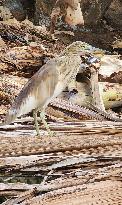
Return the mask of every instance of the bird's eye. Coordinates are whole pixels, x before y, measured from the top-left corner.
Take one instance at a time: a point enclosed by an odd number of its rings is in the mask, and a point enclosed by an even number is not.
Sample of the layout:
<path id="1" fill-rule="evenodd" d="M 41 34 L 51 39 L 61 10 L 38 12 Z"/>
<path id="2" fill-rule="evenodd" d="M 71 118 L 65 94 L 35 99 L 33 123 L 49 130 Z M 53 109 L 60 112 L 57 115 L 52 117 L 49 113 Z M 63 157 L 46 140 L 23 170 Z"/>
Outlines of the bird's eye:
<path id="1" fill-rule="evenodd" d="M 88 64 L 99 63 L 101 61 L 97 58 L 92 56 L 93 57 L 89 57 L 87 62 Z"/>

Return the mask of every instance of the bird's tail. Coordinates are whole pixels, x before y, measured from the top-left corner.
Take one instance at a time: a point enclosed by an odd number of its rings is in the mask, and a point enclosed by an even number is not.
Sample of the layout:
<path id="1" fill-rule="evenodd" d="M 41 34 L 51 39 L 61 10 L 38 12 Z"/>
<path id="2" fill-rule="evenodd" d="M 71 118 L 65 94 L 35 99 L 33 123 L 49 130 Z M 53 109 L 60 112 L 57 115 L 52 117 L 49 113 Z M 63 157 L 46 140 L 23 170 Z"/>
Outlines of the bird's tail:
<path id="1" fill-rule="evenodd" d="M 15 101 L 10 109 L 7 114 L 3 123 L 1 124 L 0 123 L 0 127 L 2 125 L 2 126 L 4 125 L 8 125 L 15 121 L 17 117 L 21 117 L 19 116 L 24 115 L 30 112 L 38 106 L 38 100 L 34 97 L 36 96 L 30 95 L 29 96 L 24 98 L 22 97 L 21 96 L 21 92 L 20 94 L 15 100 Z"/>

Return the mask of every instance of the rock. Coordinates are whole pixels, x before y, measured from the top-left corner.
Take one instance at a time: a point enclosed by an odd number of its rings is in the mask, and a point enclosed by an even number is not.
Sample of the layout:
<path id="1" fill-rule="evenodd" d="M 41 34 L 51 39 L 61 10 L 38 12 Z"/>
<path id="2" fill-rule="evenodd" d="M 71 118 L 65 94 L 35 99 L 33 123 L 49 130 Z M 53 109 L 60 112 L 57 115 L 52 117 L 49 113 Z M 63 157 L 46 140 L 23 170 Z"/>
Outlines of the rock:
<path id="1" fill-rule="evenodd" d="M 114 0 L 111 4 L 107 12 L 106 11 L 105 17 L 108 23 L 113 26 L 115 27 L 115 26 L 122 30 L 122 1 L 120 0 Z"/>
<path id="2" fill-rule="evenodd" d="M 5 10 L 9 9 L 9 10 L 12 14 L 17 20 L 21 21 L 25 19 L 27 14 L 29 19 L 33 21 L 34 20 L 35 25 L 45 25 L 46 27 L 50 27 L 51 18 L 51 14 L 54 8 L 58 8 L 57 5 L 61 7 L 56 15 L 58 16 L 58 19 L 63 16 L 63 23 L 64 22 L 70 25 L 75 25 L 79 24 L 84 25 L 89 27 L 93 27 L 99 23 L 104 16 L 110 24 L 117 26 L 122 28 L 122 4 L 120 0 L 116 0 L 112 1 L 113 0 L 82 0 L 79 4 L 79 0 L 60 0 L 56 1 L 56 0 L 24 0 L 7 0 L 4 2 L 4 6 Z M 61 21 L 60 20 L 58 20 L 59 24 L 57 24 L 59 27 Z M 0 18 L 3 13 L 1 15 L 1 10 L 0 13 Z"/>
<path id="3" fill-rule="evenodd" d="M 81 6 L 81 11 L 82 9 L 84 19 L 85 25 L 92 26 L 97 25 L 100 21 L 109 7 L 112 1 L 113 0 L 83 0 L 80 2 Z"/>
<path id="4" fill-rule="evenodd" d="M 117 83 L 122 84 L 122 60 L 118 58 L 120 57 L 117 55 L 104 55 L 101 59 L 101 66 L 99 70 L 99 80 L 100 82 L 104 82 Z"/>
<path id="5" fill-rule="evenodd" d="M 64 17 L 64 21 L 70 25 L 84 24 L 84 21 L 81 9 L 80 4 L 78 0 L 69 1 L 65 0 L 61 1 L 62 0 L 56 1 L 57 0 L 50 1 L 52 0 L 47 1 L 41 0 L 36 0 L 36 4 L 35 6 L 36 10 L 35 15 L 35 23 L 38 24 L 42 25 L 45 24 L 46 26 L 50 26 L 50 20 L 52 20 L 54 22 L 52 23 L 54 26 L 57 20 L 57 19 L 63 16 Z"/>
<path id="6" fill-rule="evenodd" d="M 75 9 L 73 9 L 69 6 L 68 5 L 66 17 L 65 18 L 65 22 L 69 24 L 70 25 L 78 25 L 79 24 L 84 25 L 84 20 L 80 5 L 80 3 L 78 3 L 77 9 L 73 10 Z"/>
<path id="7" fill-rule="evenodd" d="M 104 16 L 106 12 L 111 4 L 112 0 L 84 0 L 80 1 L 80 4 L 78 3 L 79 1 L 77 0 L 63 0 L 60 4 L 60 0 L 59 0 L 57 4 L 59 3 L 61 6 L 61 14 L 63 14 L 65 22 L 69 24 L 70 25 L 75 25 L 79 24 L 83 25 L 84 24 L 87 26 L 93 27 L 99 23 Z M 35 23 L 38 24 L 42 25 L 44 24 L 49 27 L 50 25 L 50 16 L 52 11 L 55 6 L 56 0 L 36 0 L 36 4 L 35 6 L 36 10 L 35 15 Z M 56 12 L 55 14 L 60 16 L 62 15 L 59 15 L 59 11 L 57 9 L 58 15 Z M 63 9 L 63 8 L 67 10 L 63 13 Z M 68 6 L 66 9 L 65 4 L 69 5 Z"/>
<path id="8" fill-rule="evenodd" d="M 11 13 L 12 13 L 13 17 L 15 17 L 18 21 L 22 21 L 26 18 L 26 14 L 20 1 L 18 0 L 6 0 L 3 4 L 4 8 L 8 8 Z"/>

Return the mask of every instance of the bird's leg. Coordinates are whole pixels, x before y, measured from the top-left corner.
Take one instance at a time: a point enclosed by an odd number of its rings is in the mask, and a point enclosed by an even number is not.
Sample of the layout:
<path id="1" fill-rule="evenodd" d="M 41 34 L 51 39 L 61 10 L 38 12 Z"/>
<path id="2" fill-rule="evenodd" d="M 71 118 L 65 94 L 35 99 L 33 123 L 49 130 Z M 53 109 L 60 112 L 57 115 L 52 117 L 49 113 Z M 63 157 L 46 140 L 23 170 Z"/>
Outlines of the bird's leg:
<path id="1" fill-rule="evenodd" d="M 47 123 L 45 119 L 45 112 L 43 111 L 40 112 L 40 117 L 42 121 L 42 122 L 44 125 L 50 137 L 51 135 L 51 138 L 54 134 L 50 129 L 48 124 Z"/>
<path id="2" fill-rule="evenodd" d="M 39 125 L 38 126 L 37 115 L 37 110 L 33 110 L 33 116 L 36 130 L 37 134 L 37 136 L 41 137 L 40 136 Z"/>

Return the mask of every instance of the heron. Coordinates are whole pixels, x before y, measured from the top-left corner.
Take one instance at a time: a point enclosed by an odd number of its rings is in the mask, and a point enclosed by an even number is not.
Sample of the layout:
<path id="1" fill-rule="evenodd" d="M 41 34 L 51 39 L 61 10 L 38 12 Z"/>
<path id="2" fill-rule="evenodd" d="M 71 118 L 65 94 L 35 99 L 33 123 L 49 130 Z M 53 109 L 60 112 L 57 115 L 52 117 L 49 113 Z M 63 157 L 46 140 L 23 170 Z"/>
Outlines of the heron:
<path id="1" fill-rule="evenodd" d="M 9 124 L 15 121 L 16 118 L 26 114 L 32 111 L 33 111 L 33 115 L 35 124 L 36 131 L 38 136 L 40 136 L 39 126 L 38 124 L 37 115 L 38 111 L 40 112 L 40 116 L 43 123 L 48 132 L 49 135 L 52 136 L 52 134 L 46 121 L 45 116 L 45 109 L 51 101 L 55 98 L 69 85 L 75 82 L 75 79 L 78 72 L 81 67 L 81 58 L 80 54 L 83 50 L 85 45 L 84 42 L 80 41 L 76 41 L 71 44 L 64 49 L 59 55 L 54 58 L 47 61 L 31 78 L 25 85 L 20 92 L 11 106 L 5 118 L 4 125 Z"/>

